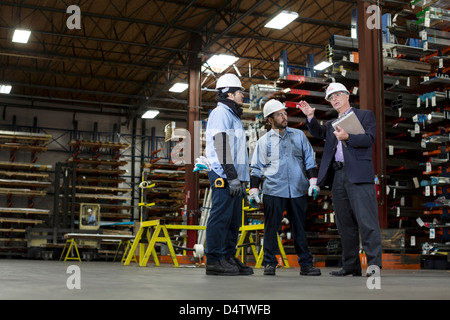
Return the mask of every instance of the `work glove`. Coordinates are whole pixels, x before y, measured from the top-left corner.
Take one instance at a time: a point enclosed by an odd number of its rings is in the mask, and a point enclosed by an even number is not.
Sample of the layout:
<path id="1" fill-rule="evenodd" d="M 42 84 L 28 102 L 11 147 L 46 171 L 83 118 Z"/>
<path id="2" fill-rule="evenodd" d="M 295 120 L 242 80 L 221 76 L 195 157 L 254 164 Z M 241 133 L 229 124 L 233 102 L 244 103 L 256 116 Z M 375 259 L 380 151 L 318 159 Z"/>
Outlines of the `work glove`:
<path id="1" fill-rule="evenodd" d="M 257 208 L 259 207 L 258 205 L 261 201 L 259 195 L 259 189 L 257 188 L 253 188 L 249 190 L 249 194 L 248 199 L 250 203 L 250 204 L 253 208 Z"/>
<path id="2" fill-rule="evenodd" d="M 239 195 L 242 194 L 242 190 L 241 183 L 239 179 L 233 179 L 228 182 L 230 191 L 230 195 L 234 197 Z"/>
<path id="3" fill-rule="evenodd" d="M 314 201 L 316 199 L 319 192 L 320 192 L 320 188 L 317 185 L 317 178 L 313 178 L 309 179 L 309 181 L 310 184 L 308 190 L 308 195 L 313 197 Z"/>
<path id="4" fill-rule="evenodd" d="M 203 156 L 198 157 L 200 158 L 196 158 L 196 163 L 195 163 L 193 172 L 205 170 L 203 171 L 211 171 L 209 162 L 207 158 Z"/>
<path id="5" fill-rule="evenodd" d="M 243 198 L 246 198 L 247 197 L 247 193 L 246 190 L 247 190 L 246 186 L 246 182 L 241 182 L 241 190 Z"/>

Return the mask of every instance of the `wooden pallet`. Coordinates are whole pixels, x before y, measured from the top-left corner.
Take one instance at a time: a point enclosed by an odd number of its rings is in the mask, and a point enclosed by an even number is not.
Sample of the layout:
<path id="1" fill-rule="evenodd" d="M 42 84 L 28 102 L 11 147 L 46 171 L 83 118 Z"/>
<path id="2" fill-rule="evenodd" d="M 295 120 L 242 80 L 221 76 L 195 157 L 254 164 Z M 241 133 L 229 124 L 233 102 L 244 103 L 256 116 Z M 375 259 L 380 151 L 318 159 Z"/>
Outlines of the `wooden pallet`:
<path id="1" fill-rule="evenodd" d="M 102 159 L 82 158 L 76 158 L 72 157 L 68 159 L 69 164 L 70 163 L 74 162 L 80 164 L 93 165 L 97 166 L 102 165 L 115 167 L 118 166 L 123 166 L 127 164 L 128 164 L 128 162 L 124 160 L 118 159 L 119 160 L 110 159 L 112 160 L 106 159 L 107 160 Z"/>
<path id="2" fill-rule="evenodd" d="M 91 168 L 83 168 L 80 167 L 76 168 L 77 173 L 84 174 L 89 174 L 108 175 L 114 175 L 125 174 L 126 172 L 126 170 L 117 170 L 111 169 Z"/>
<path id="3" fill-rule="evenodd" d="M 0 168 L 5 169 L 13 169 L 26 170 L 43 171 L 47 171 L 51 169 L 53 165 L 47 165 L 31 163 L 10 162 L 4 161 L 0 161 Z"/>
<path id="4" fill-rule="evenodd" d="M 0 142 L 1 140 L 12 141 L 19 141 L 28 143 L 32 142 L 33 143 L 44 143 L 50 141 L 52 138 L 52 136 L 48 134 L 36 133 L 29 133 L 13 131 L 0 131 Z"/>
<path id="5" fill-rule="evenodd" d="M 50 214 L 50 210 L 41 209 L 27 208 L 14 208 L 4 207 L 0 207 L 0 213 L 6 213 L 23 214 L 27 215 L 28 214 L 37 214 L 48 215 Z"/>
<path id="6" fill-rule="evenodd" d="M 23 151 L 40 152 L 44 152 L 48 150 L 48 147 L 44 146 L 29 145 L 17 143 L 0 143 L 0 149 L 10 149 Z"/>
<path id="7" fill-rule="evenodd" d="M 69 146 L 76 147 L 102 148 L 113 149 L 123 149 L 127 148 L 131 145 L 127 143 L 111 142 L 98 141 L 88 140 L 78 140 L 74 139 L 69 142 Z"/>
<path id="8" fill-rule="evenodd" d="M 19 187 L 40 188 L 47 188 L 51 186 L 51 182 L 41 181 L 20 180 L 12 179 L 0 179 L 0 186 L 7 186 L 11 187 L 14 186 Z"/>
<path id="9" fill-rule="evenodd" d="M 28 219 L 12 218 L 8 218 L 0 217 L 0 223 L 14 223 L 33 224 L 41 224 L 45 222 L 42 220 Z"/>
<path id="10" fill-rule="evenodd" d="M 77 190 L 84 191 L 84 192 L 88 191 L 99 192 L 111 193 L 118 192 L 125 193 L 130 192 L 133 190 L 131 188 L 111 187 L 94 186 L 90 186 L 76 185 L 75 188 Z M 72 186 L 68 187 L 71 188 L 72 188 Z"/>
<path id="11" fill-rule="evenodd" d="M 43 190 L 20 189 L 8 188 L 0 188 L 0 195 L 11 195 L 30 196 L 45 196 L 47 193 L 47 191 Z"/>
<path id="12" fill-rule="evenodd" d="M 120 183 L 125 182 L 125 178 L 118 177 L 116 178 L 100 177 L 96 177 L 82 176 L 84 177 L 77 176 L 76 181 L 78 182 L 97 183 L 101 183 L 116 184 Z"/>
<path id="13" fill-rule="evenodd" d="M 81 199 L 86 198 L 84 199 L 89 199 L 102 200 L 100 199 L 109 200 L 115 200 L 126 201 L 130 201 L 133 199 L 129 196 L 107 195 L 103 194 L 88 194 L 76 193 L 75 196 L 75 198 Z M 70 193 L 69 197 L 73 196 Z"/>
<path id="14" fill-rule="evenodd" d="M 13 178 L 13 177 L 20 178 L 27 178 L 44 179 L 48 179 L 49 175 L 50 174 L 32 173 L 26 172 L 10 171 L 6 171 L 0 170 L 0 176 L 8 177 Z"/>

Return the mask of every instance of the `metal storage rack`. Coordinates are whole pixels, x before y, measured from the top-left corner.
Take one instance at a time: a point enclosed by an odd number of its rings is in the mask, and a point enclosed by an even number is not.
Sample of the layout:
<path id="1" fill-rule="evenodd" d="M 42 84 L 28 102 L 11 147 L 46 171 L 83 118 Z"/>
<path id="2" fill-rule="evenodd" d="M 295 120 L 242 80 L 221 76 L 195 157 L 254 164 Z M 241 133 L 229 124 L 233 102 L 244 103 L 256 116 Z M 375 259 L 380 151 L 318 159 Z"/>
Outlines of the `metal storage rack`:
<path id="1" fill-rule="evenodd" d="M 30 132 L 8 131 L 0 131 L 0 149 L 9 153 L 9 161 L 0 161 L 0 194 L 4 201 L 0 209 L 0 250 L 1 254 L 12 255 L 25 255 L 29 247 L 34 244 L 26 237 L 26 232 L 29 227 L 43 224 L 50 213 L 50 210 L 37 208 L 35 201 L 37 197 L 41 198 L 47 196 L 47 189 L 52 185 L 48 180 L 49 175 L 48 172 L 53 166 L 45 164 L 38 164 L 38 155 L 43 152 L 47 151 L 47 143 L 52 139 L 51 135 Z M 30 156 L 30 162 L 25 162 L 25 155 Z"/>
<path id="2" fill-rule="evenodd" d="M 446 35 L 445 31 L 439 29 L 439 24 L 425 25 L 418 20 L 418 27 L 411 28 L 409 19 L 413 20 L 416 17 L 407 16 L 407 27 L 398 26 L 386 27 L 382 32 L 387 35 L 386 39 L 391 39 L 390 32 L 395 35 L 395 43 L 383 43 L 384 87 L 385 106 L 388 189 L 388 229 L 402 231 L 403 235 L 393 232 L 398 240 L 400 252 L 421 253 L 423 244 L 428 244 L 430 232 L 427 228 L 433 228 L 433 220 L 439 231 L 431 233 L 438 242 L 449 242 L 446 222 L 448 215 L 448 160 L 449 146 L 448 142 L 449 120 L 448 111 L 449 105 L 448 56 L 449 48 L 438 38 Z M 357 103 L 358 93 L 358 63 L 351 58 L 358 50 L 354 40 L 340 36 L 333 36 L 327 50 L 329 59 L 334 63 L 330 76 L 351 88 Z M 383 240 L 383 250 L 388 251 L 392 249 L 386 245 L 389 237 Z M 399 45 L 398 40 L 407 42 L 411 45 Z M 429 201 L 430 197 L 435 197 L 434 201 Z M 438 175 L 433 179 L 429 178 L 434 175 Z"/>

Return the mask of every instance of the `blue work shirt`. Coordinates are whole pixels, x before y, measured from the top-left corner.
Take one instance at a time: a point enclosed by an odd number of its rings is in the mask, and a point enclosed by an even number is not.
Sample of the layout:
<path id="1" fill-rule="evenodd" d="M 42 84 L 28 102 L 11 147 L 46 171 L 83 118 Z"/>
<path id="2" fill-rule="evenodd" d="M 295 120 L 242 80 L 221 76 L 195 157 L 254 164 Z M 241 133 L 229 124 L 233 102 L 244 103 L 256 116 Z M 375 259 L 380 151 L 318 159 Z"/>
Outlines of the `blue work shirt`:
<path id="1" fill-rule="evenodd" d="M 206 131 L 206 145 L 205 152 L 208 160 L 213 171 L 222 178 L 226 178 L 225 173 L 218 159 L 214 146 L 214 142 L 213 138 L 216 134 L 224 132 L 229 136 L 229 142 L 230 152 L 239 180 L 248 182 L 250 180 L 249 169 L 249 161 L 246 140 L 246 133 L 243 125 L 240 119 L 229 107 L 219 101 L 217 106 L 210 114 L 207 122 Z"/>
<path id="2" fill-rule="evenodd" d="M 317 167 L 315 162 L 313 149 L 305 134 L 300 130 L 287 127 L 283 136 L 279 135 L 278 130 L 271 130 L 261 137 L 258 141 L 252 157 L 251 166 L 251 175 L 261 178 L 265 177 L 262 189 L 263 194 L 285 198 L 295 198 L 303 196 L 307 193 L 309 185 L 309 181 L 306 175 L 307 170 Z"/>

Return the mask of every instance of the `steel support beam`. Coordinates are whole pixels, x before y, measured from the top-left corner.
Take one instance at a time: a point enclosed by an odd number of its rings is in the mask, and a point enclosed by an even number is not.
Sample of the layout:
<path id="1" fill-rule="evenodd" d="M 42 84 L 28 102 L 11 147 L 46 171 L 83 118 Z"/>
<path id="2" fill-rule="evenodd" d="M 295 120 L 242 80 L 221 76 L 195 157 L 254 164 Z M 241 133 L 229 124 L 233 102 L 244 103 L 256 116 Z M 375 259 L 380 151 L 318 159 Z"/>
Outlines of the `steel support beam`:
<path id="1" fill-rule="evenodd" d="M 358 0 L 357 9 L 359 61 L 365 61 L 359 64 L 359 90 L 360 104 L 361 108 L 373 111 L 375 115 L 377 124 L 377 136 L 373 148 L 373 157 L 375 172 L 379 179 L 381 196 L 378 202 L 380 228 L 387 228 L 386 175 L 386 165 L 385 134 L 384 125 L 385 121 L 384 106 L 384 86 L 382 49 L 381 36 L 381 29 L 373 28 L 368 28 L 367 21 L 373 21 L 372 12 L 370 9 L 368 14 L 367 9 L 371 3 L 360 0 Z M 381 24 L 381 6 L 379 11 L 380 26 Z"/>
<path id="2" fill-rule="evenodd" d="M 200 119 L 201 89 L 201 66 L 202 62 L 199 54 L 202 44 L 202 39 L 198 34 L 192 34 L 189 45 L 192 52 L 188 57 L 189 71 L 188 75 L 189 83 L 189 88 L 187 118 L 187 127 L 189 134 L 187 141 L 189 150 L 184 150 L 189 157 L 186 162 L 185 169 L 185 175 L 186 183 L 185 188 L 186 212 L 188 219 L 188 224 L 198 225 L 199 211 L 199 180 L 198 173 L 193 172 L 195 160 L 200 154 L 200 138 L 198 130 L 198 126 Z M 188 237 L 187 242 L 188 248 L 193 248 L 197 241 L 197 231 L 193 230 L 187 230 Z M 193 254 L 190 250 L 188 254 Z"/>

